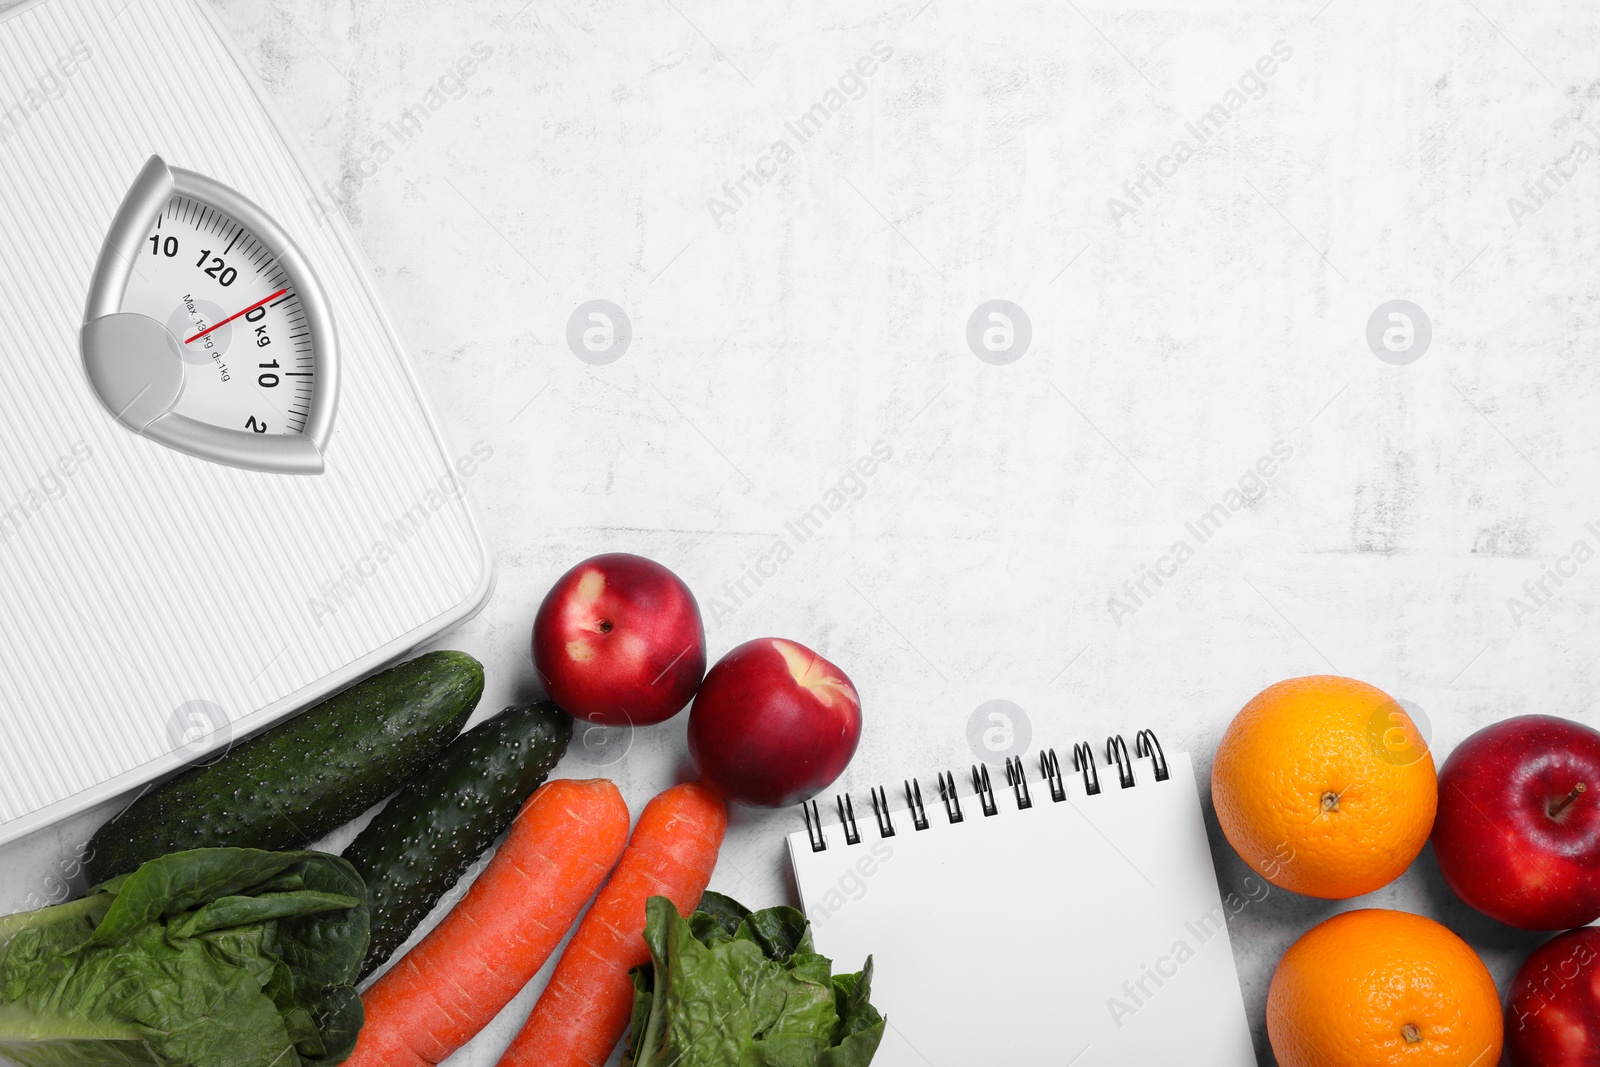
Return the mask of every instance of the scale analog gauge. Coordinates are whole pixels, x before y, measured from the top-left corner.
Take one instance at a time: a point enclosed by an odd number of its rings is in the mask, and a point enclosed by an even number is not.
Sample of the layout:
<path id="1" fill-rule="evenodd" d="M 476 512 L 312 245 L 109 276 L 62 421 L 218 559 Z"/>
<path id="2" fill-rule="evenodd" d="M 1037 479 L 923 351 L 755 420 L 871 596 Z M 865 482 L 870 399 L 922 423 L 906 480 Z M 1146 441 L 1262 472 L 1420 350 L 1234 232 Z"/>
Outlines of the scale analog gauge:
<path id="1" fill-rule="evenodd" d="M 323 293 L 304 256 L 270 217 L 238 192 L 202 175 L 174 167 L 153 156 L 141 171 L 115 217 L 95 269 L 80 339 L 86 375 L 107 410 L 130 430 L 190 455 L 233 466 L 281 473 L 320 474 L 334 419 L 338 388 L 337 342 Z"/>

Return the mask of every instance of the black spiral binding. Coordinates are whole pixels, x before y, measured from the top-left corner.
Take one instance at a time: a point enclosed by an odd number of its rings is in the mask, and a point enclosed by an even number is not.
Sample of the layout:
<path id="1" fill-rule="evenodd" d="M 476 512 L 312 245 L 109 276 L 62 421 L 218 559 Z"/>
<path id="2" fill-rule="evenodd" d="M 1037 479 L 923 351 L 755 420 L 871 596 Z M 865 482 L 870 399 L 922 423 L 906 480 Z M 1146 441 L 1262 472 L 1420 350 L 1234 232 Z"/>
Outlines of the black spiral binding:
<path id="1" fill-rule="evenodd" d="M 920 789 L 920 783 L 914 780 L 905 780 L 905 790 L 907 802 L 907 809 L 912 815 L 914 830 L 926 830 L 929 824 Z"/>
<path id="2" fill-rule="evenodd" d="M 1086 792 L 1089 796 L 1100 794 L 1101 789 L 1092 749 L 1088 743 L 1082 742 L 1075 745 L 1073 749 L 1073 770 L 1083 772 Z"/>
<path id="3" fill-rule="evenodd" d="M 983 814 L 987 817 L 997 814 L 998 808 L 986 763 L 972 766 L 972 775 L 974 794 L 979 798 Z"/>
<path id="4" fill-rule="evenodd" d="M 1106 766 L 1116 765 L 1119 788 L 1132 788 L 1136 783 L 1135 760 L 1149 758 L 1155 782 L 1170 781 L 1170 768 L 1159 740 L 1153 730 L 1145 729 L 1137 732 L 1132 754 L 1122 735 L 1112 735 L 1105 740 Z M 1039 781 L 1047 786 L 1051 802 L 1060 803 L 1068 799 L 1066 779 L 1056 751 L 1048 748 L 1039 755 Z M 1082 774 L 1084 793 L 1091 797 L 1103 792 L 1093 747 L 1085 742 L 1072 746 L 1072 770 Z M 1013 791 L 1018 811 L 1035 807 L 1023 757 L 1017 756 L 1005 759 L 1006 786 Z M 971 769 L 973 793 L 986 817 L 998 814 L 999 806 L 987 764 L 976 764 Z M 940 771 L 936 777 L 940 799 L 951 825 L 966 821 L 953 771 Z M 913 831 L 928 830 L 930 823 L 918 779 L 905 779 L 904 791 Z M 876 785 L 869 790 L 873 813 L 880 838 L 896 837 L 885 788 Z M 859 844 L 862 839 L 851 796 L 847 792 L 834 798 L 847 845 Z M 828 847 L 815 799 L 802 803 L 802 812 L 812 850 L 819 853 Z"/>
<path id="5" fill-rule="evenodd" d="M 1153 731 L 1145 729 L 1137 733 L 1134 752 L 1137 757 L 1152 757 L 1155 777 L 1157 781 L 1167 781 L 1170 776 L 1166 759 L 1159 741 Z"/>
<path id="6" fill-rule="evenodd" d="M 1107 763 L 1115 762 L 1118 769 L 1120 786 L 1125 789 L 1133 786 L 1135 782 L 1132 760 L 1128 753 L 1127 745 L 1121 735 L 1113 735 L 1106 740 Z"/>
<path id="7" fill-rule="evenodd" d="M 845 829 L 846 843 L 852 845 L 860 843 L 861 838 L 849 794 L 842 794 L 836 798 L 840 819 L 840 825 Z"/>
<path id="8" fill-rule="evenodd" d="M 802 810 L 812 851 L 817 852 L 826 850 L 827 846 L 816 801 L 814 799 L 802 803 Z"/>
<path id="9" fill-rule="evenodd" d="M 961 823 L 964 819 L 956 789 L 954 776 L 952 772 L 941 772 L 938 777 L 941 800 L 944 802 L 949 820 L 952 824 Z"/>
<path id="10" fill-rule="evenodd" d="M 895 831 L 889 811 L 886 791 L 881 786 L 871 788 L 871 799 L 875 820 L 878 824 L 880 837 L 887 838 L 895 836 Z"/>
<path id="11" fill-rule="evenodd" d="M 1040 754 L 1041 778 L 1048 783 L 1053 801 L 1058 802 L 1065 800 L 1065 780 L 1061 770 L 1059 761 L 1054 750 L 1050 749 Z"/>
<path id="12" fill-rule="evenodd" d="M 1006 769 L 1007 783 L 1015 791 L 1018 809 L 1024 810 L 1032 807 L 1031 795 L 1027 784 L 1025 772 L 1021 757 L 1009 757 L 1006 761 Z"/>

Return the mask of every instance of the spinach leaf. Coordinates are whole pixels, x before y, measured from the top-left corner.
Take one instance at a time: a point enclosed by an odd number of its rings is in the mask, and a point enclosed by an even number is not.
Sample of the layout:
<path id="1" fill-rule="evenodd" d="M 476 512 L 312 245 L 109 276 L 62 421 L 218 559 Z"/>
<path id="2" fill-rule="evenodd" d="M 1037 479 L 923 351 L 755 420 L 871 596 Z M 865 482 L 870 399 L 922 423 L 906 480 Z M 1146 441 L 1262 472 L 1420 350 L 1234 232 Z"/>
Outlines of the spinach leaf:
<path id="1" fill-rule="evenodd" d="M 690 918 L 691 922 L 702 917 L 712 919 L 731 937 L 736 933 L 740 924 L 752 914 L 749 909 L 733 899 L 714 891 L 706 890 L 694 913 Z"/>
<path id="2" fill-rule="evenodd" d="M 276 953 L 295 971 L 298 983 L 322 988 L 351 984 L 350 974 L 358 973 L 369 943 L 370 913 L 364 902 L 362 906 L 330 911 L 309 909 L 277 925 Z M 316 853 L 316 859 L 297 868 L 306 892 L 334 895 L 366 901 L 366 888 L 356 870 L 345 860 Z"/>
<path id="3" fill-rule="evenodd" d="M 279 874 L 307 857 L 308 853 L 278 853 L 239 849 L 202 849 L 168 855 L 148 862 L 128 875 L 113 880 L 103 888 L 116 897 L 95 935 L 97 943 L 106 944 L 148 923 L 241 892 Z"/>
<path id="4" fill-rule="evenodd" d="M 316 1023 L 324 1048 L 322 1054 L 303 1057 L 306 1067 L 330 1067 L 343 1061 L 354 1051 L 364 1020 L 364 1007 L 359 995 L 352 986 L 340 986 L 331 990 L 324 1000 Z"/>
<path id="5" fill-rule="evenodd" d="M 652 963 L 633 971 L 634 1013 L 624 1067 L 866 1067 L 880 1042 L 885 1023 L 870 1003 L 871 960 L 861 974 L 833 975 L 831 961 L 813 951 L 808 924 L 800 912 L 786 907 L 753 912 L 721 895 L 708 894 L 699 911 L 685 919 L 665 897 L 647 901 L 645 937 Z"/>
<path id="6" fill-rule="evenodd" d="M 332 911 L 348 911 L 362 904 L 362 898 L 301 890 L 297 892 L 270 893 L 259 896 L 229 896 L 211 902 L 172 921 L 167 928 L 173 936 L 186 937 L 249 924 Z"/>
<path id="7" fill-rule="evenodd" d="M 882 1017 L 870 1003 L 870 987 L 873 965 L 869 955 L 861 973 L 834 976 L 833 983 L 837 1011 L 841 1021 L 841 1030 L 837 1037 L 841 1039 L 868 1029 L 882 1022 Z"/>
<path id="8" fill-rule="evenodd" d="M 826 1051 L 818 1061 L 818 1067 L 863 1067 L 870 1062 L 883 1035 L 885 1020 L 869 1001 L 872 972 L 872 959 L 869 955 L 860 974 L 834 976 L 833 982 L 836 1005 L 841 1025 L 835 1036 L 835 1046 Z"/>
<path id="9" fill-rule="evenodd" d="M 239 849 L 203 849 L 162 857 L 96 888 L 79 901 L 0 921 L 0 1053 L 22 1067 L 129 1067 L 332 1067 L 351 1053 L 363 1017 L 353 986 L 369 935 L 365 887 L 348 862 L 311 851 L 276 853 Z"/>
<path id="10" fill-rule="evenodd" d="M 28 1063 L 32 1067 L 142 1067 L 159 1063 L 149 1055 L 138 1030 L 130 1025 L 102 1024 L 37 1015 L 13 1005 L 0 1005 L 0 1053 L 10 1054 L 13 1044 L 26 1042 L 38 1052 Z"/>
<path id="11" fill-rule="evenodd" d="M 759 943 L 769 957 L 783 961 L 799 952 L 809 952 L 811 948 L 809 925 L 803 914 L 796 909 L 785 907 L 775 907 L 752 913 L 741 926 L 741 937 L 744 928 L 748 927 L 749 935 Z"/>

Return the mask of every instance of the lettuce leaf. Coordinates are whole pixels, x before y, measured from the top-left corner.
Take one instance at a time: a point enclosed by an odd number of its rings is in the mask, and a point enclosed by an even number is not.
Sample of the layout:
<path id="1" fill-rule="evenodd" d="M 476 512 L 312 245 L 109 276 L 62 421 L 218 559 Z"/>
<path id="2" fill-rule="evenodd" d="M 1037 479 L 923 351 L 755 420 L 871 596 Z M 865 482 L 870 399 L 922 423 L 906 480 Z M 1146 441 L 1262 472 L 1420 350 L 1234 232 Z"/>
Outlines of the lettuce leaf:
<path id="1" fill-rule="evenodd" d="M 720 894 L 707 893 L 698 910 L 686 920 L 665 897 L 649 898 L 645 935 L 652 963 L 631 972 L 635 989 L 634 1012 L 624 1067 L 867 1067 L 882 1037 L 885 1022 L 870 1002 L 871 958 L 859 974 L 833 975 L 831 961 L 814 952 L 807 920 L 798 910 L 782 907 L 753 912 Z"/>
<path id="2" fill-rule="evenodd" d="M 273 853 L 243 849 L 201 849 L 162 857 L 96 888 L 76 902 L 0 919 L 0 1054 L 22 1067 L 316 1067 L 340 1063 L 352 1051 L 362 1022 L 361 1003 L 353 988 L 370 934 L 365 885 L 347 861 L 314 851 Z"/>

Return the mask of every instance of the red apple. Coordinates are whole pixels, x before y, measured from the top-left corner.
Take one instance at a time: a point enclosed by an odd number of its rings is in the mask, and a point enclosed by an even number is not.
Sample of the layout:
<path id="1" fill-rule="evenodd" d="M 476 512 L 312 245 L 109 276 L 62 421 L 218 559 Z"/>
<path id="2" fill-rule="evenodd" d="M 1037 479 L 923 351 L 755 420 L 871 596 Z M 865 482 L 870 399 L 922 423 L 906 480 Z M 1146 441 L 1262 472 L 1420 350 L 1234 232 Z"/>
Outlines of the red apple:
<path id="1" fill-rule="evenodd" d="M 582 561 L 558 579 L 540 606 L 533 626 L 532 649 L 535 666 L 552 701 L 576 718 L 607 726 L 648 725 L 670 718 L 690 701 L 705 674 L 706 656 L 704 628 L 697 604 L 688 587 L 668 569 L 648 558 L 626 553 L 609 553 Z"/>
<path id="2" fill-rule="evenodd" d="M 708 671 L 691 710 L 688 731 L 689 749 L 703 779 L 731 799 L 755 806 L 782 807 L 807 798 L 831 784 L 844 770 L 856 750 L 861 731 L 860 699 L 854 686 L 840 669 L 807 647 L 784 639 L 766 638 L 748 641 L 729 652 Z"/>
<path id="3" fill-rule="evenodd" d="M 1600 915 L 1600 732 L 1573 721 L 1542 714 L 1507 719 L 1476 732 L 1454 750 L 1439 773 L 1439 807 L 1431 838 L 1445 881 L 1465 902 L 1501 922 L 1527 930 L 1552 930 L 1586 925 Z"/>
<path id="4" fill-rule="evenodd" d="M 1600 929 L 1590 927 L 1561 933 L 1532 952 L 1511 983 L 1506 1009 L 1505 1048 L 1510 1063 L 1518 1067 L 1600 1067 L 1600 947 Z"/>

